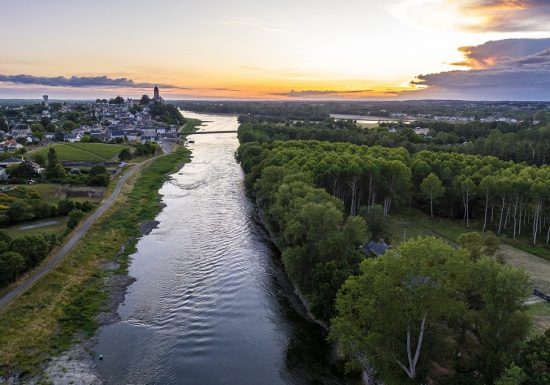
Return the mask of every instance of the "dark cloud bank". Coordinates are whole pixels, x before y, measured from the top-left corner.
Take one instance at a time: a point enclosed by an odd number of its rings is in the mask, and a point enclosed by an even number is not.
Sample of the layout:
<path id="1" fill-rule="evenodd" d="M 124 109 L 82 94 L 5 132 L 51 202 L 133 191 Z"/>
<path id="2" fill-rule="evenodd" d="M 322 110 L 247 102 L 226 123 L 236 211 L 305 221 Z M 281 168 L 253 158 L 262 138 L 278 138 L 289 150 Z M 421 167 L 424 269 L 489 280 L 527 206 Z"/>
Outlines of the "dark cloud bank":
<path id="1" fill-rule="evenodd" d="M 98 87 L 110 87 L 133 88 L 151 88 L 157 85 L 164 88 L 178 88 L 173 86 L 165 84 L 159 84 L 135 82 L 131 79 L 125 78 L 110 78 L 106 76 L 82 77 L 73 76 L 68 78 L 60 76 L 54 77 L 42 77 L 22 74 L 18 75 L 4 75 L 0 74 L 0 82 L 7 82 L 16 84 L 33 85 L 38 85 L 54 87 L 71 87 L 75 88 Z"/>
<path id="2" fill-rule="evenodd" d="M 466 61 L 454 64 L 470 66 L 472 70 L 458 70 L 424 75 L 420 75 L 411 83 L 415 85 L 429 86 L 428 88 L 414 93 L 421 97 L 487 100 L 550 100 L 550 39 L 512 39 L 488 42 L 479 46 L 460 48 L 465 53 Z"/>

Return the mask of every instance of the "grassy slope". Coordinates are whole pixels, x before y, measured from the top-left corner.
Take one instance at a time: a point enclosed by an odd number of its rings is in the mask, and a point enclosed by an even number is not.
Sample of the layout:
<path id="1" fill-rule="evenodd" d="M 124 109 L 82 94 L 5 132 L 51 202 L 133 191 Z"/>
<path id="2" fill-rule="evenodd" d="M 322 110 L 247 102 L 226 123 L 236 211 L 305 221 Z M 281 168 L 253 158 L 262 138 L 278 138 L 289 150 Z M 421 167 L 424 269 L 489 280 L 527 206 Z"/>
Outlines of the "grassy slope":
<path id="1" fill-rule="evenodd" d="M 181 127 L 180 132 L 184 133 L 188 133 L 195 132 L 203 122 L 201 120 L 197 119 L 186 118 L 186 124 Z"/>
<path id="2" fill-rule="evenodd" d="M 103 308 L 107 297 L 103 283 L 106 275 L 113 274 L 101 269 L 102 263 L 115 257 L 123 244 L 126 244 L 125 253 L 121 258 L 121 267 L 117 273 L 126 273 L 127 258 L 135 249 L 135 244 L 139 234 L 138 224 L 143 221 L 153 219 L 160 210 L 160 197 L 156 193 L 166 179 L 167 174 L 176 171 L 179 165 L 187 161 L 189 152 L 184 148 L 179 148 L 171 154 L 155 159 L 127 184 L 123 194 L 115 206 L 99 221 L 95 224 L 83 240 L 82 239 L 60 265 L 20 297 L 0 312 L 0 374 L 21 372 L 33 375 L 39 373 L 43 362 L 53 355 L 69 347 L 77 334 L 92 334 L 97 327 L 95 317 Z"/>
<path id="3" fill-rule="evenodd" d="M 50 147 L 55 148 L 59 161 L 105 161 L 116 160 L 118 154 L 123 149 L 128 147 L 123 145 L 115 144 L 93 143 L 64 143 L 62 144 L 56 144 L 38 149 L 28 153 L 29 156 L 41 154 L 46 157 Z"/>

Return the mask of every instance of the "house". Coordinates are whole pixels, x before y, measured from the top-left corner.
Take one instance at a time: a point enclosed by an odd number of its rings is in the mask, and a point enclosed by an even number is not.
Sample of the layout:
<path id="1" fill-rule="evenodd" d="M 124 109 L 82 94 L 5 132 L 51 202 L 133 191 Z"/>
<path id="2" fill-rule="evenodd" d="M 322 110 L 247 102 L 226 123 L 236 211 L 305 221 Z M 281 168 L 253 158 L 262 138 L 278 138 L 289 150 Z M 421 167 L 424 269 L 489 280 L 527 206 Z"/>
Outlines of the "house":
<path id="1" fill-rule="evenodd" d="M 8 179 L 8 175 L 7 174 L 6 169 L 2 168 L 0 168 L 0 181 L 4 181 Z"/>
<path id="2" fill-rule="evenodd" d="M 141 133 L 138 131 L 131 130 L 133 131 L 125 131 L 125 135 L 128 141 L 136 141 L 140 139 L 140 138 Z"/>
<path id="3" fill-rule="evenodd" d="M 18 165 L 22 163 L 23 163 L 23 159 L 19 158 L 12 157 L 0 161 L 0 167 L 6 168 L 13 165 Z"/>
<path id="4" fill-rule="evenodd" d="M 414 130 L 414 131 L 417 135 L 421 135 L 425 136 L 428 135 L 429 129 L 430 128 L 426 128 L 416 127 Z"/>
<path id="5" fill-rule="evenodd" d="M 366 244 L 362 246 L 361 247 L 362 251 L 368 256 L 374 256 L 378 257 L 384 254 L 390 247 L 385 241 L 381 240 L 377 242 L 376 242 L 372 240 Z"/>
<path id="6" fill-rule="evenodd" d="M 157 137 L 155 136 L 148 135 L 145 135 L 141 136 L 141 141 L 142 143 L 151 142 L 155 142 L 157 141 Z"/>
<path id="7" fill-rule="evenodd" d="M 20 144 L 14 139 L 10 139 L 0 143 L 0 150 L 4 152 L 13 152 L 19 149 L 22 149 L 24 146 Z"/>
<path id="8" fill-rule="evenodd" d="M 156 135 L 157 131 L 158 130 L 154 127 L 145 127 L 147 128 L 143 128 L 142 131 L 143 135 L 150 136 Z"/>
<path id="9" fill-rule="evenodd" d="M 64 135 L 64 141 L 67 142 L 72 142 L 70 143 L 78 142 L 80 141 L 82 137 L 81 134 L 77 133 L 69 133 Z"/>
<path id="10" fill-rule="evenodd" d="M 124 139 L 125 135 L 124 131 L 120 130 L 111 130 L 109 133 L 109 140 L 120 139 Z"/>
<path id="11" fill-rule="evenodd" d="M 156 134 L 162 134 L 166 133 L 167 129 L 166 131 L 166 128 L 162 127 L 156 127 Z"/>
<path id="12" fill-rule="evenodd" d="M 25 138 L 31 135 L 32 131 L 31 130 L 27 124 L 18 124 L 12 129 L 11 134 L 14 138 Z"/>

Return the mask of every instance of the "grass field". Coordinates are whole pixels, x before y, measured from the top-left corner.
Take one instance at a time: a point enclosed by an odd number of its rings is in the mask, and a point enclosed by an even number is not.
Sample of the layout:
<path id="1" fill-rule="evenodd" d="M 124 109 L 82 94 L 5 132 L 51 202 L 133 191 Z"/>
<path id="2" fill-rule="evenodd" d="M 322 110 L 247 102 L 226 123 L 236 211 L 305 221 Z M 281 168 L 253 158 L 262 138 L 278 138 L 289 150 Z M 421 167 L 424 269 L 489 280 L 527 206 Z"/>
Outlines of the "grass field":
<path id="1" fill-rule="evenodd" d="M 115 144 L 93 143 L 64 143 L 62 144 L 55 144 L 29 152 L 28 154 L 31 158 L 35 155 L 40 154 L 46 157 L 50 147 L 53 147 L 56 151 L 57 156 L 59 161 L 90 161 L 94 162 L 111 161 L 117 161 L 117 157 L 121 150 L 129 147 L 123 145 Z"/>
<path id="2" fill-rule="evenodd" d="M 180 164 L 188 161 L 189 151 L 184 148 L 179 148 L 171 154 L 155 159 L 140 172 L 129 180 L 116 204 L 98 221 L 67 256 L 60 265 L 0 312 L 0 376 L 17 373 L 22 383 L 33 377 L 41 375 L 43 363 L 51 357 L 68 348 L 78 336 L 93 334 L 97 327 L 96 316 L 104 308 L 107 296 L 105 288 L 105 280 L 109 274 L 126 272 L 128 256 L 134 252 L 139 232 L 138 226 L 140 222 L 153 219 L 161 207 L 158 191 L 167 175 L 175 171 Z M 121 265 L 118 271 L 109 272 L 102 269 L 102 264 L 117 257 L 122 245 L 125 245 L 124 254 L 117 259 Z"/>
<path id="3" fill-rule="evenodd" d="M 27 222 L 4 228 L 1 228 L 0 230 L 8 235 L 13 238 L 42 233 L 53 234 L 61 234 L 66 228 L 67 221 L 68 217 L 56 217 L 54 218 L 50 218 L 37 221 Z M 53 222 L 57 222 L 54 224 L 27 229 L 21 229 L 21 227 L 25 227 L 39 224 L 44 222 Z"/>
<path id="4" fill-rule="evenodd" d="M 544 302 L 529 306 L 527 311 L 531 316 L 533 320 L 533 332 L 542 334 L 546 329 L 550 328 L 550 303 Z"/>

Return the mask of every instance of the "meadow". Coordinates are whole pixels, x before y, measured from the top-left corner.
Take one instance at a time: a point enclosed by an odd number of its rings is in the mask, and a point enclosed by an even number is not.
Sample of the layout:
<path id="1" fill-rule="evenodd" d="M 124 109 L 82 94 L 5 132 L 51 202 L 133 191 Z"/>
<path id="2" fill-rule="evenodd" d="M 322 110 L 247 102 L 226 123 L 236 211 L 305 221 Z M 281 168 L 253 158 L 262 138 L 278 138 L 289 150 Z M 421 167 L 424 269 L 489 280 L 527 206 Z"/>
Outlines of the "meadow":
<path id="1" fill-rule="evenodd" d="M 113 161 L 118 161 L 118 155 L 123 149 L 128 148 L 128 146 L 117 144 L 91 143 L 64 143 L 62 144 L 56 144 L 38 149 L 28 153 L 31 158 L 39 154 L 46 157 L 48 153 L 49 149 L 53 147 L 56 151 L 57 156 L 59 161 L 90 161 L 94 162 Z"/>

